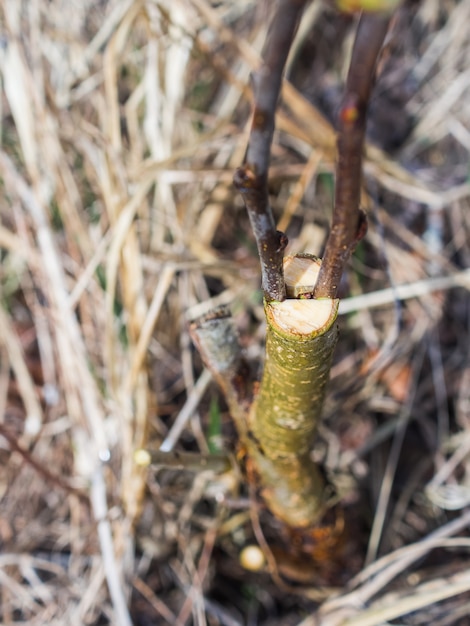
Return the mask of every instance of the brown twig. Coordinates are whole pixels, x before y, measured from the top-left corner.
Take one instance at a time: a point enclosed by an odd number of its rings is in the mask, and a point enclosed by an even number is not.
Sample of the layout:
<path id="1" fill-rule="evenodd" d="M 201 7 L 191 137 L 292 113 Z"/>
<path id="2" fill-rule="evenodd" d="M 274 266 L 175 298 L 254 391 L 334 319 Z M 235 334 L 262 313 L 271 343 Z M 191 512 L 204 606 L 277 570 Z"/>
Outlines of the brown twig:
<path id="1" fill-rule="evenodd" d="M 283 252 L 287 243 L 287 238 L 276 229 L 269 200 L 268 187 L 268 172 L 276 109 L 282 81 L 282 75 L 287 58 L 298 24 L 306 0 L 280 0 L 266 39 L 261 68 L 253 74 L 253 80 L 255 96 L 255 106 L 252 125 L 244 165 L 236 171 L 233 182 L 243 197 L 257 244 L 261 265 L 263 290 L 267 301 L 283 301 L 286 295 L 282 267 Z"/>
<path id="2" fill-rule="evenodd" d="M 374 78 L 377 59 L 389 26 L 390 16 L 381 14 L 364 14 L 359 21 L 346 84 L 345 93 L 339 115 L 338 136 L 337 144 L 338 156 L 336 180 L 335 205 L 331 230 L 327 243 L 318 280 L 314 292 L 314 298 L 328 297 L 335 299 L 344 268 L 357 242 L 364 236 L 366 228 L 365 214 L 359 209 L 361 186 L 362 157 L 366 125 L 366 115 Z"/>

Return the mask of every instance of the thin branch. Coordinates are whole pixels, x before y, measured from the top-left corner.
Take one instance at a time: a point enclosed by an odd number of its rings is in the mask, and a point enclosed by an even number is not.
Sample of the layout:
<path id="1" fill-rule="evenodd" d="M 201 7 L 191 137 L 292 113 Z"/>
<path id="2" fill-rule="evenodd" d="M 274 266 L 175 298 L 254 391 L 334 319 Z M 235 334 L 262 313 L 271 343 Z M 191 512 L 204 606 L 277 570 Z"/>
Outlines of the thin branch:
<path id="1" fill-rule="evenodd" d="M 263 290 L 267 301 L 281 301 L 286 298 L 282 264 L 283 254 L 288 239 L 276 229 L 269 200 L 268 187 L 268 171 L 276 110 L 282 81 L 282 75 L 287 58 L 306 0 L 279 0 L 278 7 L 267 36 L 263 56 L 263 63 L 260 69 L 252 75 L 255 95 L 255 106 L 250 136 L 244 165 L 235 172 L 234 185 L 241 193 L 245 203 L 257 244 L 261 265 Z"/>
<path id="2" fill-rule="evenodd" d="M 270 157 L 271 142 L 273 137 L 275 116 L 282 80 L 282 75 L 291 45 L 305 4 L 305 0 L 279 0 L 277 9 L 268 32 L 262 55 L 263 63 L 260 69 L 253 74 L 253 78 L 255 94 L 255 109 L 251 132 L 245 160 L 248 165 L 254 167 L 258 175 L 267 175 Z"/>
<path id="3" fill-rule="evenodd" d="M 365 214 L 359 209 L 361 186 L 362 157 L 366 126 L 366 115 L 374 78 L 377 59 L 389 26 L 390 16 L 381 14 L 364 14 L 359 21 L 343 100 L 339 116 L 338 139 L 337 143 L 338 159 L 336 174 L 336 182 L 335 205 L 331 231 L 327 242 L 318 280 L 314 292 L 314 298 L 330 297 L 335 299 L 344 268 L 357 242 L 364 236 L 366 229 Z"/>

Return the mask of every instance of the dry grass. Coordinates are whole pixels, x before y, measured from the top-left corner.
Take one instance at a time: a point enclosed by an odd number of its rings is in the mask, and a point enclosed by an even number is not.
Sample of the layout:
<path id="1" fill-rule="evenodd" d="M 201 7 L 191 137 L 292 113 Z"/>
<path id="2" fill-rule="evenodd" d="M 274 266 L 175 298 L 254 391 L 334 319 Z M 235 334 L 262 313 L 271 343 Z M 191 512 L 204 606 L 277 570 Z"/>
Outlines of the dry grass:
<path id="1" fill-rule="evenodd" d="M 231 305 L 251 361 L 260 364 L 263 332 L 258 289 L 258 269 L 246 217 L 231 187 L 232 172 L 244 157 L 250 108 L 249 74 L 258 61 L 266 30 L 266 3 L 198 0 L 4 1 L 0 7 L 3 30 L 0 54 L 1 85 L 0 226 L 2 305 L 0 312 L 0 620 L 2 624 L 199 624 L 362 624 L 468 624 L 470 581 L 467 564 L 470 493 L 469 324 L 469 214 L 468 153 L 470 146 L 468 0 L 441 2 L 425 0 L 402 14 L 384 62 L 372 112 L 364 200 L 371 214 L 369 236 L 357 252 L 344 286 L 342 333 L 317 453 L 343 497 L 335 513 L 347 524 L 319 530 L 310 547 L 294 553 L 295 542 L 263 510 L 258 513 L 237 471 L 219 476 L 210 468 L 144 470 L 134 457 L 137 450 L 180 449 L 208 453 L 210 423 L 229 452 L 234 450 L 233 429 L 220 399 L 189 340 L 188 321 L 222 303 Z M 333 109 L 350 43 L 349 24 L 315 3 L 308 12 L 289 70 L 295 87 L 285 84 L 273 151 L 272 186 L 275 213 L 290 239 L 290 251 L 320 252 L 329 219 L 335 133 L 324 115 Z M 244 571 L 237 559 L 243 546 L 266 540 L 276 558 L 277 573 Z"/>

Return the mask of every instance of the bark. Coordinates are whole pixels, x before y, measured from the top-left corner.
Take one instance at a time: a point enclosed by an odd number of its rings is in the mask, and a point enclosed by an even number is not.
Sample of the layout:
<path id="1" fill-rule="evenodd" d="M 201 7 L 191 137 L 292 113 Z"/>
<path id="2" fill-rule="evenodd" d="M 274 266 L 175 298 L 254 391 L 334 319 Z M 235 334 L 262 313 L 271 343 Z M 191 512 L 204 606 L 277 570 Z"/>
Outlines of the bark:
<path id="1" fill-rule="evenodd" d="M 287 240 L 284 234 L 276 230 L 274 218 L 269 200 L 268 183 L 268 172 L 272 141 L 275 125 L 275 114 L 282 82 L 282 76 L 287 58 L 306 0 L 278 0 L 277 7 L 266 40 L 262 55 L 263 62 L 260 68 L 252 75 L 255 101 L 252 125 L 244 165 L 236 170 L 234 184 L 241 194 L 246 207 L 256 241 L 261 265 L 262 283 L 265 299 L 269 300 L 282 301 L 285 297 L 285 287 L 282 272 L 283 266 L 282 259 Z"/>
<path id="2" fill-rule="evenodd" d="M 326 504 L 325 483 L 321 472 L 311 457 L 316 428 L 325 396 L 331 363 L 338 336 L 337 323 L 338 299 L 313 299 L 312 295 L 322 261 L 310 255 L 286 256 L 284 264 L 287 298 L 283 302 L 265 301 L 267 326 L 266 356 L 263 377 L 253 401 L 253 388 L 248 367 L 239 344 L 234 323 L 225 307 L 191 323 L 191 335 L 205 363 L 222 389 L 237 429 L 241 445 L 245 449 L 258 474 L 263 497 L 271 512 L 291 527 L 309 527 L 323 515 Z"/>
<path id="3" fill-rule="evenodd" d="M 310 457 L 317 424 L 323 404 L 333 353 L 338 339 L 338 329 L 335 323 L 339 301 L 332 299 L 315 300 L 305 297 L 300 299 L 289 298 L 282 302 L 265 302 L 265 309 L 268 326 L 267 333 L 265 369 L 259 391 L 250 411 L 249 422 L 250 434 L 248 450 L 260 476 L 263 496 L 271 511 L 290 526 L 301 527 L 309 526 L 319 519 L 324 511 L 325 486 L 321 472 Z M 285 259 L 285 278 L 289 293 L 299 293 L 307 289 L 309 295 L 314 286 L 320 265 L 320 260 L 302 255 Z"/>
<path id="4" fill-rule="evenodd" d="M 364 236 L 367 229 L 366 215 L 359 209 L 362 179 L 362 163 L 367 111 L 374 80 L 376 64 L 390 21 L 390 16 L 382 14 L 364 14 L 359 21 L 347 79 L 345 92 L 339 116 L 337 147 L 338 157 L 336 177 L 335 204 L 331 229 L 323 257 L 323 262 L 315 292 L 317 298 L 336 296 L 344 269 L 357 242 Z"/>

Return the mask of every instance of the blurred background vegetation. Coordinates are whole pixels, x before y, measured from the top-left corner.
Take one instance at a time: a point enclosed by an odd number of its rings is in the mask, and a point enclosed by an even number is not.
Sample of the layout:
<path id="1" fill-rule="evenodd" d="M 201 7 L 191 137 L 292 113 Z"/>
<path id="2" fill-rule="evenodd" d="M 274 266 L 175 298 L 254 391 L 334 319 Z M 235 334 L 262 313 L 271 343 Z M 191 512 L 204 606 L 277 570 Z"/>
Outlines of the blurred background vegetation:
<path id="1" fill-rule="evenodd" d="M 369 216 L 369 233 L 357 249 L 342 287 L 341 341 L 335 357 L 326 410 L 315 455 L 337 486 L 341 499 L 337 512 L 302 545 L 252 502 L 252 490 L 235 470 L 221 475 L 211 469 L 143 467 L 136 462 L 137 450 L 174 449 L 204 453 L 236 450 L 235 432 L 223 401 L 191 344 L 187 323 L 220 304 L 231 305 L 247 356 L 255 371 L 260 371 L 264 331 L 256 249 L 242 204 L 231 183 L 234 170 L 243 161 L 251 112 L 250 72 L 257 67 L 269 20 L 270 3 L 263 0 L 82 0 L 4 0 L 0 5 L 1 138 L 0 480 L 0 621 L 4 624 L 266 624 L 468 624 L 470 578 L 467 563 L 470 492 L 469 245 L 470 56 L 468 0 L 406 1 L 397 13 L 382 56 L 369 119 L 362 203 Z M 355 19 L 318 0 L 308 6 L 291 54 L 277 121 L 269 183 L 275 215 L 290 241 L 288 251 L 321 254 L 331 217 L 335 154 L 335 118 L 353 39 Z M 244 548 L 259 543 L 269 550 L 264 560 L 246 565 Z"/>

